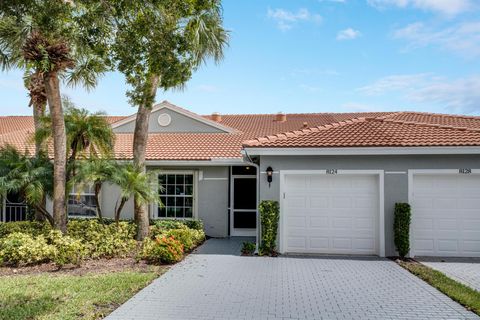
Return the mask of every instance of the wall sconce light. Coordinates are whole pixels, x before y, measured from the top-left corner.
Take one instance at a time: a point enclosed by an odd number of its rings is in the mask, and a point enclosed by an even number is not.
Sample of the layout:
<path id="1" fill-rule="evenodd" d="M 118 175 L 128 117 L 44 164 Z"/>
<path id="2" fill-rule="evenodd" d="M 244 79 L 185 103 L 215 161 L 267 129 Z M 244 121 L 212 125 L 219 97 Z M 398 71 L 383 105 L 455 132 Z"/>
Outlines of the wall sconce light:
<path id="1" fill-rule="evenodd" d="M 273 171 L 272 167 L 269 166 L 266 170 L 267 177 L 267 181 L 269 185 L 269 188 L 273 179 Z"/>

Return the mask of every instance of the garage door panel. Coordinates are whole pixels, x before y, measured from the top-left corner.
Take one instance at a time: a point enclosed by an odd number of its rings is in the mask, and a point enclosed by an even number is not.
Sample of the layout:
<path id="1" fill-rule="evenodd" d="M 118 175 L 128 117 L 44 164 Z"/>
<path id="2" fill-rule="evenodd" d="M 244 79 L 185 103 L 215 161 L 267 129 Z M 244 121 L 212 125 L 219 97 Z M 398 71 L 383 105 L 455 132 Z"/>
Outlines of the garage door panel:
<path id="1" fill-rule="evenodd" d="M 373 175 L 314 175 L 286 175 L 284 187 L 286 209 L 284 213 L 286 217 L 284 221 L 285 225 L 284 251 L 289 252 L 360 254 L 377 254 L 378 238 L 378 205 L 379 201 L 378 194 L 378 177 Z M 295 198 L 295 206 L 289 205 L 291 198 Z M 301 217 L 305 220 L 290 220 L 294 217 Z M 307 199 L 303 202 L 297 199 Z M 304 228 L 303 221 L 307 224 Z M 290 176 L 302 176 L 293 178 Z M 295 184 L 290 184 L 291 180 Z"/>
<path id="2" fill-rule="evenodd" d="M 480 175 L 465 175 L 443 174 L 431 174 L 413 175 L 412 206 L 412 245 L 415 255 L 448 256 L 480 256 L 480 191 Z"/>

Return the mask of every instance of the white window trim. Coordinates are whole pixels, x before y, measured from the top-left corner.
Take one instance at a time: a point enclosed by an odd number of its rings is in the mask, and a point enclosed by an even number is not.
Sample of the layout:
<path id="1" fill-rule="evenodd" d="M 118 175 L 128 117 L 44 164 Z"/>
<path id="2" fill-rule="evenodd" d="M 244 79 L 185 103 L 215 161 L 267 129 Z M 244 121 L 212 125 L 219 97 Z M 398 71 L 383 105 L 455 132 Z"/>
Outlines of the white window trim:
<path id="1" fill-rule="evenodd" d="M 160 170 L 157 172 L 156 187 L 158 191 L 158 175 L 165 174 L 193 174 L 193 204 L 192 208 L 193 212 L 192 214 L 192 218 L 188 218 L 182 217 L 178 218 L 168 217 L 158 217 L 158 204 L 152 203 L 150 205 L 150 218 L 153 220 L 165 220 L 172 219 L 183 220 L 187 220 L 198 219 L 198 198 L 197 194 L 198 190 L 198 170 Z"/>
<path id="2" fill-rule="evenodd" d="M 408 169 L 408 203 L 412 206 L 413 196 L 413 181 L 414 175 L 430 175 L 434 174 L 445 175 L 480 175 L 480 169 L 471 169 L 471 173 L 467 174 L 458 173 L 460 168 L 455 169 Z M 411 243 L 410 250 L 408 256 L 413 258 L 415 256 L 415 252 L 413 248 L 413 238 L 412 225 L 410 225 L 410 245 Z M 411 215 L 413 220 L 414 211 L 412 207 Z"/>
<path id="3" fill-rule="evenodd" d="M 381 257 L 385 257 L 385 222 L 384 189 L 384 170 L 337 170 L 335 175 L 377 175 L 379 184 L 379 232 L 378 255 Z M 284 253 L 284 245 L 285 226 L 286 224 L 284 220 L 284 196 L 283 198 L 284 190 L 285 176 L 289 174 L 322 174 L 327 175 L 327 170 L 280 170 L 280 192 L 279 196 L 280 202 L 280 224 L 279 228 L 280 232 L 279 240 L 280 242 L 279 247 L 280 253 Z"/>

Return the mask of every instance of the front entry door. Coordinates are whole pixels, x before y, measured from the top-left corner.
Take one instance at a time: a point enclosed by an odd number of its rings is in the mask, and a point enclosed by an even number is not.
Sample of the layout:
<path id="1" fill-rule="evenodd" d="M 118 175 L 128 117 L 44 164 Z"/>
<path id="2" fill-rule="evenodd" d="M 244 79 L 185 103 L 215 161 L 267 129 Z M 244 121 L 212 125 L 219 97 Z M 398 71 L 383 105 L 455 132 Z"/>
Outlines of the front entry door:
<path id="1" fill-rule="evenodd" d="M 244 176 L 232 176 L 232 192 L 231 196 L 232 203 L 230 221 L 231 236 L 256 236 L 257 208 L 257 187 L 256 176 Z"/>

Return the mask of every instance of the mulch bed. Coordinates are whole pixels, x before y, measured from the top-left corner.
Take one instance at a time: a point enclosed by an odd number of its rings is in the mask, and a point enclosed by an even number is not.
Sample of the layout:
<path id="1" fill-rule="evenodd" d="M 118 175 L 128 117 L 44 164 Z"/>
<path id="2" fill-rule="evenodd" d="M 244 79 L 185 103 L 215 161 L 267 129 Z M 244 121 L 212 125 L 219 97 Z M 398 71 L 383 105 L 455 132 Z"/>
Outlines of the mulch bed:
<path id="1" fill-rule="evenodd" d="M 157 271 L 162 268 L 166 268 L 166 266 L 156 266 L 147 264 L 145 261 L 141 261 L 137 262 L 134 258 L 114 258 L 112 259 L 107 259 L 89 260 L 83 261 L 81 266 L 67 265 L 60 269 L 54 263 L 48 263 L 30 266 L 16 267 L 0 267 L 0 276 L 31 275 L 41 274 L 62 275 L 74 275 L 97 274 L 102 274 L 114 272 L 136 271 L 137 272 L 148 272 Z"/>

